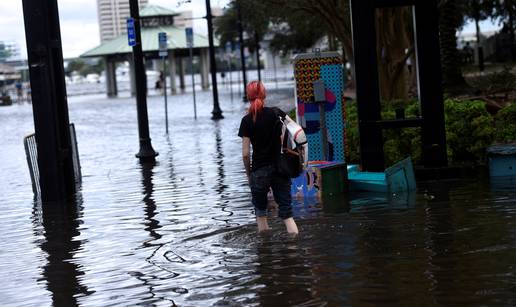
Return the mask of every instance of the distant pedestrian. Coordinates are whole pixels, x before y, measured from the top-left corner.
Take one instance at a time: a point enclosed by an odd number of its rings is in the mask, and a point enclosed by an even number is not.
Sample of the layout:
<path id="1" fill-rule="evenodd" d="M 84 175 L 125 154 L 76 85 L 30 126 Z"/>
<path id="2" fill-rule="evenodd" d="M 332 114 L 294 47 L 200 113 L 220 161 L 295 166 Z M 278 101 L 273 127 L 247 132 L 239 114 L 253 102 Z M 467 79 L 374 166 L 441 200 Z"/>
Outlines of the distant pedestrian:
<path id="1" fill-rule="evenodd" d="M 462 51 L 463 55 L 463 59 L 464 63 L 468 64 L 472 64 L 474 61 L 474 51 L 469 42 L 466 42 L 466 44 L 463 48 Z"/>
<path id="2" fill-rule="evenodd" d="M 160 93 L 162 93 L 164 88 L 164 83 L 165 81 L 164 74 L 161 70 L 158 79 L 155 84 L 155 89 L 160 91 Z"/>
<path id="3" fill-rule="evenodd" d="M 26 92 L 26 98 L 28 103 L 31 103 L 31 87 L 30 83 L 31 82 L 27 83 Z"/>
<path id="4" fill-rule="evenodd" d="M 255 212 L 259 233 L 269 229 L 267 218 L 267 195 L 270 189 L 279 208 L 279 217 L 283 219 L 288 233 L 297 235 L 298 229 L 292 216 L 291 193 L 291 179 L 280 175 L 276 171 L 275 162 L 280 150 L 280 132 L 275 129 L 278 118 L 277 111 L 271 108 L 265 107 L 266 89 L 261 81 L 252 81 L 246 86 L 247 97 L 250 103 L 248 113 L 242 118 L 238 134 L 242 139 L 242 153 L 245 170 L 251 190 L 252 200 Z M 252 159 L 250 155 L 252 145 Z"/>
<path id="5" fill-rule="evenodd" d="M 16 91 L 17 97 L 17 102 L 20 103 L 23 101 L 23 86 L 20 80 L 16 80 L 18 81 L 15 84 Z"/>

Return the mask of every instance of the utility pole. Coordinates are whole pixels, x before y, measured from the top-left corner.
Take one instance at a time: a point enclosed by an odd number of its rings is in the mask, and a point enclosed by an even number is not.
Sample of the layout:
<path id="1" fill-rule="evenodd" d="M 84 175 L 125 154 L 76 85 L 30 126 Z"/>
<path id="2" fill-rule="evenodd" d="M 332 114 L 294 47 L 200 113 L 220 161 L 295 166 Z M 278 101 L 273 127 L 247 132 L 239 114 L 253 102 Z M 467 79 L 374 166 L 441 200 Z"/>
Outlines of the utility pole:
<path id="1" fill-rule="evenodd" d="M 41 200 L 43 204 L 64 204 L 73 197 L 76 190 L 72 156 L 72 150 L 66 89 L 64 74 L 62 48 L 57 0 L 36 1 L 32 0 L 22 0 L 23 9 L 29 69 L 32 92 L 32 102 L 39 173 L 39 182 L 41 190 Z"/>
<path id="2" fill-rule="evenodd" d="M 210 65 L 211 74 L 212 80 L 213 104 L 212 117 L 213 120 L 216 120 L 224 118 L 222 114 L 222 110 L 220 109 L 217 84 L 215 55 L 213 35 L 213 26 L 212 19 L 213 17 L 211 13 L 211 7 L 210 0 L 206 0 L 206 16 L 208 28 L 209 49 Z"/>
<path id="3" fill-rule="evenodd" d="M 237 4 L 238 26 L 239 35 L 240 47 L 240 52 L 241 64 L 243 80 L 243 102 L 247 102 L 246 88 L 247 84 L 246 69 L 245 59 L 244 46 L 243 32 L 242 17 L 241 12 L 240 1 L 237 0 Z"/>
<path id="4" fill-rule="evenodd" d="M 258 80 L 261 81 L 261 71 L 260 54 L 260 45 L 258 32 L 255 32 L 255 37 L 256 51 L 257 69 L 258 76 Z"/>
<path id="5" fill-rule="evenodd" d="M 134 27 L 136 43 L 132 48 L 133 50 L 133 57 L 136 86 L 137 113 L 138 121 L 139 142 L 140 147 L 139 152 L 135 155 L 143 162 L 154 161 L 158 153 L 154 151 L 149 134 L 149 129 L 146 94 L 146 74 L 143 60 L 143 56 L 141 34 L 138 0 L 129 0 L 130 8 L 130 15 L 134 20 Z"/>

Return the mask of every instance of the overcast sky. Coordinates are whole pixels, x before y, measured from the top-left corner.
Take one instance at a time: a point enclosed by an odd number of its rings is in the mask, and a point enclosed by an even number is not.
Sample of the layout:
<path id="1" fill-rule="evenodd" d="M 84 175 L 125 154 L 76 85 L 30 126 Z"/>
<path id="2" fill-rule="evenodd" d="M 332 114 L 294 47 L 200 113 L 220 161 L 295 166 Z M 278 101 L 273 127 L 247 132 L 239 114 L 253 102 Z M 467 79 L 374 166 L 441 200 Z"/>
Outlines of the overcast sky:
<path id="1" fill-rule="evenodd" d="M 100 42 L 97 12 L 97 0 L 58 0 L 61 30 L 63 53 L 65 58 L 76 57 L 88 50 L 97 46 Z M 26 48 L 24 27 L 22 5 L 22 0 L 0 0 L 0 41 L 15 41 L 21 49 L 22 57 L 26 59 Z M 149 4 L 154 4 L 169 8 L 176 11 L 192 10 L 194 17 L 201 17 L 206 15 L 205 0 L 193 0 L 189 3 L 178 6 L 179 1 L 175 0 L 149 0 Z M 194 24 L 194 30 L 200 32 L 206 32 L 206 24 L 205 20 L 196 20 Z M 223 8 L 230 0 L 211 0 L 212 7 L 219 7 Z"/>
<path id="2" fill-rule="evenodd" d="M 97 19 L 97 0 L 58 0 L 61 26 L 61 32 L 64 58 L 76 57 L 88 50 L 98 45 L 100 41 L 98 24 Z M 26 59 L 26 47 L 24 29 L 22 6 L 22 0 L 0 0 L 0 41 L 15 41 L 21 49 L 22 57 Z M 163 6 L 177 11 L 192 10 L 194 17 L 200 17 L 205 16 L 205 0 L 191 0 L 191 3 L 182 5 L 178 7 L 178 3 L 183 1 L 173 0 L 149 0 L 149 3 Z M 196 20 L 194 24 L 194 30 L 198 32 L 206 32 L 206 24 L 204 20 Z M 212 7 L 219 7 L 223 8 L 230 0 L 211 0 Z M 483 31 L 489 31 L 498 27 L 488 21 L 483 23 Z M 474 31 L 474 25 L 467 25 L 463 31 L 467 33 Z"/>

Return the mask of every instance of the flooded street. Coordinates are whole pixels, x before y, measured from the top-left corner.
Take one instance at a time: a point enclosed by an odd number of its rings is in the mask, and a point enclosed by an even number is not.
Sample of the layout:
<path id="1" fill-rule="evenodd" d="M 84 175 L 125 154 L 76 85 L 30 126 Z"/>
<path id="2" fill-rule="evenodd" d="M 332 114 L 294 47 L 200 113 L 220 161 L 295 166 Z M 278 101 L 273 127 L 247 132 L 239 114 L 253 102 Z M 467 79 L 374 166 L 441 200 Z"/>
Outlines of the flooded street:
<path id="1" fill-rule="evenodd" d="M 241 140 L 236 134 L 246 106 L 238 99 L 230 101 L 228 92 L 223 91 L 220 98 L 225 119 L 215 122 L 210 119 L 212 109 L 211 92 L 198 92 L 198 121 L 194 120 L 191 94 L 169 96 L 170 134 L 165 134 L 163 97 L 153 96 L 148 99 L 150 131 L 154 149 L 159 152 L 156 164 L 140 164 L 134 155 L 139 151 L 135 101 L 129 98 L 107 99 L 103 95 L 69 97 L 70 122 L 75 123 L 83 177 L 82 189 L 65 214 L 57 209 L 43 212 L 34 202 L 22 138 L 33 131 L 32 107 L 28 104 L 0 108 L 0 271 L 2 304 L 9 306 L 81 306 L 143 305 L 178 306 L 271 306 L 412 305 L 516 305 L 516 182 L 508 180 L 492 183 L 487 178 L 421 183 L 417 194 L 396 196 L 388 199 L 384 195 L 358 194 L 345 201 L 323 205 L 295 200 L 294 213 L 300 229 L 299 238 L 288 237 L 280 220 L 274 218 L 271 233 L 258 236 L 241 157 Z M 286 96 L 289 91 L 270 96 L 271 102 Z"/>

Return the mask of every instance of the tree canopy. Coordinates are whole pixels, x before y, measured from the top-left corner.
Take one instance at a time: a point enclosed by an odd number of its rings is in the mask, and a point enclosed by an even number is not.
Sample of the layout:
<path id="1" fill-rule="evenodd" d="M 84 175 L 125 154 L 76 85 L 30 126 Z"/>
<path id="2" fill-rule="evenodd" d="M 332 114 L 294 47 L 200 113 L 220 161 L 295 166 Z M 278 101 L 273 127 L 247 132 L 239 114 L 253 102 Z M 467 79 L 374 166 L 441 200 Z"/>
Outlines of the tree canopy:
<path id="1" fill-rule="evenodd" d="M 320 39 L 326 37 L 337 39 L 343 54 L 354 70 L 354 63 L 349 0 L 263 0 L 259 1 L 249 0 L 233 0 L 222 17 L 216 19 L 216 32 L 222 43 L 238 40 L 238 21 L 237 8 L 240 7 L 242 18 L 242 25 L 246 35 L 245 43 L 252 51 L 255 46 L 255 35 L 269 38 L 271 49 L 275 51 L 292 51 L 296 52 L 308 50 Z M 462 76 L 460 56 L 457 49 L 457 39 L 456 32 L 469 20 L 481 21 L 490 18 L 496 18 L 512 26 L 512 17 L 516 9 L 516 0 L 438 0 L 439 10 L 439 24 L 444 86 L 450 91 L 464 88 L 465 82 Z M 408 78 L 405 65 L 414 48 L 411 10 L 408 7 L 377 9 L 377 50 L 382 98 L 389 100 L 406 98 L 408 89 L 405 85 Z"/>

